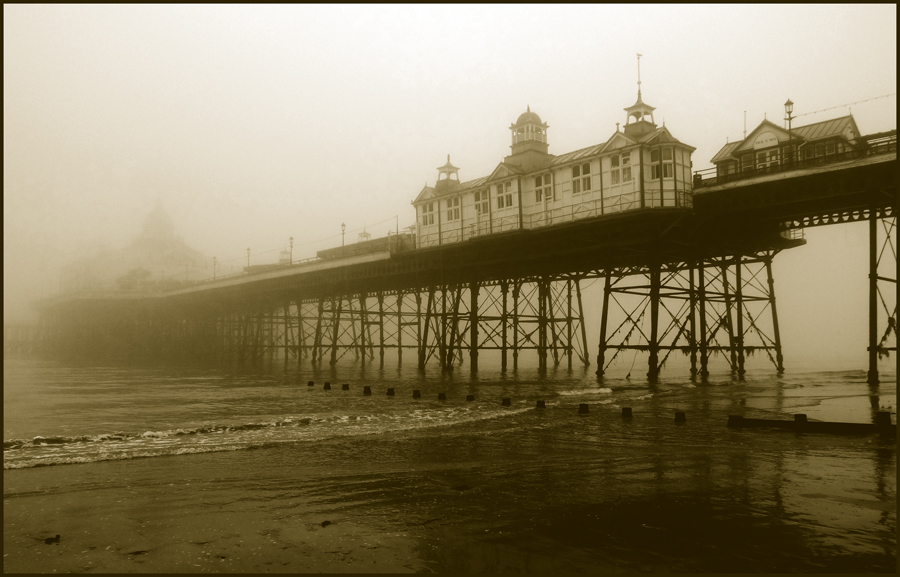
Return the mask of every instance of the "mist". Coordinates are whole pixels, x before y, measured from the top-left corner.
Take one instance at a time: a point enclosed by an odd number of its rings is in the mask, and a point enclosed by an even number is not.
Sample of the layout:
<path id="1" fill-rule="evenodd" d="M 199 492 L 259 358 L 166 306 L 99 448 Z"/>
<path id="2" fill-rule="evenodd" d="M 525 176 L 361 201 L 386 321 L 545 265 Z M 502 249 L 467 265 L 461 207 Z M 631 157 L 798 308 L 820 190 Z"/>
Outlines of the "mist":
<path id="1" fill-rule="evenodd" d="M 249 246 L 252 264 L 274 263 L 293 236 L 295 259 L 315 256 L 315 251 L 340 244 L 342 222 L 349 243 L 365 228 L 375 237 L 416 222 L 410 202 L 450 155 L 463 181 L 488 175 L 509 151 L 508 126 L 529 106 L 549 124 L 550 153 L 558 155 L 607 140 L 637 94 L 636 52 L 641 54 L 642 97 L 678 139 L 695 147 L 694 170 L 703 169 L 727 140 L 743 139 L 745 110 L 748 133 L 765 118 L 781 125 L 786 99 L 794 101 L 795 127 L 852 113 L 863 135 L 896 129 L 896 5 L 697 6 L 176 6 L 60 6 L 4 5 L 4 318 L 33 322 L 32 301 L 59 293 L 62 267 L 101 248 L 119 249 L 135 239 L 147 214 L 160 202 L 186 244 L 236 272 L 246 264 Z M 779 254 L 774 265 L 783 343 L 788 362 L 865 366 L 867 225 L 860 223 L 806 230 L 808 245 Z"/>

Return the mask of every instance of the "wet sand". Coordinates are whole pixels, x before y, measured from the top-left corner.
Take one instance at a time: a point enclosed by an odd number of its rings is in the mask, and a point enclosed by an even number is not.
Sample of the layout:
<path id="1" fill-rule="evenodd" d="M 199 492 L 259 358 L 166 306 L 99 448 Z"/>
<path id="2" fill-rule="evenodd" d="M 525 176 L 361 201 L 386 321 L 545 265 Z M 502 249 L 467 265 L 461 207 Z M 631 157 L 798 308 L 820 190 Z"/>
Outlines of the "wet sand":
<path id="1" fill-rule="evenodd" d="M 877 438 L 798 435 L 783 431 L 736 431 L 725 428 L 723 415 L 690 414 L 686 425 L 673 425 L 668 408 L 664 418 L 640 414 L 630 423 L 596 409 L 588 417 L 576 417 L 574 407 L 558 407 L 483 424 L 421 433 L 402 432 L 235 452 L 153 458 L 7 471 L 4 477 L 4 571 L 9 572 L 507 572 L 861 572 L 893 572 L 896 566 L 896 446 Z M 60 534 L 61 543 L 48 546 L 37 539 Z"/>

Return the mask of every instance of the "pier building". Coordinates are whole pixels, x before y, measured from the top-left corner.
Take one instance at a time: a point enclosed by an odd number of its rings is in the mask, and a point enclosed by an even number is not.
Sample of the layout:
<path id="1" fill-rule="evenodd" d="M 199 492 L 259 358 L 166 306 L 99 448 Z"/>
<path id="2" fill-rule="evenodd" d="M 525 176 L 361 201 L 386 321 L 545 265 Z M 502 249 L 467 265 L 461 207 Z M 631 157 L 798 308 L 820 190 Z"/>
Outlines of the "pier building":
<path id="1" fill-rule="evenodd" d="M 514 230 L 529 229 L 571 221 L 575 219 L 643 208 L 691 206 L 691 155 L 695 148 L 677 140 L 666 126 L 656 126 L 653 114 L 655 108 L 643 102 L 639 88 L 636 102 L 627 108 L 624 128 L 617 123 L 615 132 L 604 142 L 560 155 L 549 153 L 548 124 L 528 107 L 509 128 L 511 135 L 511 152 L 489 175 L 463 182 L 459 180 L 459 168 L 452 164 L 448 154 L 447 163 L 438 168 L 438 177 L 434 186 L 425 186 L 412 203 L 416 210 L 418 247 L 425 247 L 463 241 L 477 236 Z"/>

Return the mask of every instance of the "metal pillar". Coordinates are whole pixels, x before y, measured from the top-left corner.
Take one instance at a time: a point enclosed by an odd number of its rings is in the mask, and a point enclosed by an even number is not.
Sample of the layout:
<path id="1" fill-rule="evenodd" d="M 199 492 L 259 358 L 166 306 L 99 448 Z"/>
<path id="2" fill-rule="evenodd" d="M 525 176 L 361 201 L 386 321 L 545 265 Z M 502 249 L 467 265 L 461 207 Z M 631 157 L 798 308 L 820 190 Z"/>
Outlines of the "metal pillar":
<path id="1" fill-rule="evenodd" d="M 607 346 L 607 330 L 609 306 L 609 301 L 611 289 L 611 272 L 606 270 L 603 297 L 603 301 L 601 317 L 601 322 L 597 361 L 597 369 L 596 373 L 598 377 L 603 377 L 605 370 L 605 354 Z"/>
<path id="2" fill-rule="evenodd" d="M 469 351 L 470 355 L 470 370 L 475 373 L 478 369 L 478 326 L 479 322 L 478 313 L 478 307 L 479 287 L 478 283 L 474 281 L 469 284 L 470 298 L 469 322 L 470 324 Z"/>
<path id="3" fill-rule="evenodd" d="M 648 377 L 651 383 L 656 382 L 659 374 L 659 361 L 658 357 L 659 345 L 659 334 L 658 330 L 659 318 L 660 276 L 660 266 L 658 262 L 654 262 L 651 266 L 650 271 L 650 297 L 651 319 L 651 333 L 649 342 Z"/>
<path id="4" fill-rule="evenodd" d="M 869 323 L 868 365 L 867 383 L 871 385 L 879 385 L 878 365 L 877 367 L 878 355 L 877 303 L 878 291 L 877 283 L 878 279 L 877 229 L 878 207 L 874 199 L 869 208 Z"/>

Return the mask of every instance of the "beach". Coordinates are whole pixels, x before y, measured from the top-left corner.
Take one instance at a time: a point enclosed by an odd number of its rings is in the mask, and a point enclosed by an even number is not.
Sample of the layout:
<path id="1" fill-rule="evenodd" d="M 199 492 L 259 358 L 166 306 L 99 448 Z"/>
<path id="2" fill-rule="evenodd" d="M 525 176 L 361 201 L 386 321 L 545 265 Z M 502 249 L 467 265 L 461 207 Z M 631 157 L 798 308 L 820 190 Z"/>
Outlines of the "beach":
<path id="1" fill-rule="evenodd" d="M 203 432 L 176 436 L 181 445 L 161 445 L 165 429 L 123 441 L 105 454 L 95 447 L 109 441 L 71 442 L 62 463 L 8 468 L 28 460 L 5 450 L 4 499 L 4 571 L 9 572 L 673 572 L 893 572 L 896 565 L 896 443 L 873 435 L 810 435 L 775 429 L 737 430 L 726 427 L 728 413 L 785 418 L 801 410 L 815 419 L 844 407 L 846 416 L 864 415 L 872 400 L 857 373 L 808 375 L 738 383 L 723 378 L 705 384 L 675 379 L 656 385 L 616 380 L 599 385 L 583 375 L 556 375 L 555 379 L 462 377 L 365 375 L 377 395 L 361 394 L 362 374 L 347 372 L 350 391 L 322 391 L 322 373 L 234 375 L 197 370 L 176 379 L 138 369 L 91 377 L 92 368 L 78 378 L 115 387 L 153 381 L 161 400 L 178 394 L 210 397 L 211 382 L 221 389 L 216 416 L 190 419 L 197 410 L 184 401 L 158 413 L 149 397 L 141 405 L 91 417 L 75 399 L 87 394 L 78 385 L 48 413 L 79 412 L 78 424 L 43 428 L 61 438 L 77 429 L 94 439 L 124 418 L 160 426 L 208 424 Z M 13 381 L 26 373 L 43 388 L 73 377 L 60 368 L 34 366 L 4 369 Z M 266 423 L 270 427 L 217 429 L 213 423 Z M 34 460 L 50 460 L 50 446 L 36 448 Z M 886 385 L 879 403 L 893 403 L 891 385 Z M 622 406 L 633 407 L 632 419 L 621 418 Z M 685 423 L 674 422 L 674 411 L 685 411 Z M 77 450 L 91 462 L 70 462 Z M 43 539 L 60 534 L 59 544 L 44 544 Z M 397 397 L 386 397 L 386 386 L 396 387 Z M 534 408 L 539 397 L 547 400 L 547 409 Z M 589 404 L 589 414 L 578 415 L 580 404 Z M 423 392 L 421 400 L 410 397 L 414 387 Z M 11 427 L 25 427 L 23 421 L 9 418 Z"/>

